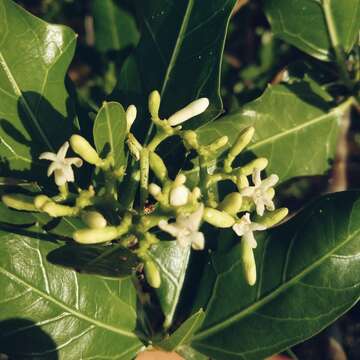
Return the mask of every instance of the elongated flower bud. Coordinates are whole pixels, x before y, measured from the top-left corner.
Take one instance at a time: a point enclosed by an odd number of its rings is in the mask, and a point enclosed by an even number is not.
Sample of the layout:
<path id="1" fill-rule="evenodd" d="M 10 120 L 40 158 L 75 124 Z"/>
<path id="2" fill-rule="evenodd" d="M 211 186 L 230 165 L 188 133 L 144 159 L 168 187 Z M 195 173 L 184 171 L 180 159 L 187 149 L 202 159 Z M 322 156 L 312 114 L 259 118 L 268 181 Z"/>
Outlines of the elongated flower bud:
<path id="1" fill-rule="evenodd" d="M 209 145 L 209 149 L 211 152 L 215 152 L 226 145 L 227 144 L 229 139 L 228 138 L 227 136 L 222 136 Z"/>
<path id="2" fill-rule="evenodd" d="M 46 203 L 42 206 L 42 210 L 52 217 L 74 216 L 76 216 L 79 212 L 78 208 L 65 205 L 58 204 L 52 201 Z"/>
<path id="3" fill-rule="evenodd" d="M 34 198 L 34 204 L 37 209 L 42 209 L 42 208 L 47 202 L 51 202 L 52 201 L 48 196 L 44 195 L 39 195 Z"/>
<path id="4" fill-rule="evenodd" d="M 33 202 L 33 198 L 22 194 L 9 194 L 7 195 L 3 195 L 1 199 L 4 204 L 9 207 L 17 210 L 30 211 L 37 211 L 37 209 L 34 204 Z"/>
<path id="5" fill-rule="evenodd" d="M 252 247 L 249 245 L 247 241 L 242 240 L 240 244 L 241 248 L 241 257 L 243 269 L 246 281 L 251 286 L 255 285 L 257 276 L 256 273 L 256 266 L 255 259 Z"/>
<path id="6" fill-rule="evenodd" d="M 166 167 L 162 159 L 159 155 L 154 152 L 150 152 L 149 154 L 149 158 L 150 166 L 152 170 L 155 174 L 158 179 L 162 182 L 167 179 L 168 175 L 168 172 Z"/>
<path id="7" fill-rule="evenodd" d="M 102 214 L 97 211 L 84 211 L 80 214 L 82 219 L 86 225 L 93 229 L 101 229 L 106 227 L 107 223 L 106 219 L 104 218 Z"/>
<path id="8" fill-rule="evenodd" d="M 234 216 L 240 211 L 242 203 L 242 197 L 240 193 L 234 192 L 229 194 L 228 194 L 219 205 L 218 209 L 224 211 L 233 216 Z"/>
<path id="9" fill-rule="evenodd" d="M 274 210 L 275 211 L 265 213 L 262 217 L 259 217 L 256 221 L 261 224 L 266 226 L 268 228 L 273 226 L 281 222 L 288 214 L 288 209 L 286 208 L 281 208 Z"/>
<path id="10" fill-rule="evenodd" d="M 87 162 L 94 165 L 99 166 L 102 162 L 102 161 L 96 151 L 90 144 L 86 139 L 79 135 L 72 135 L 70 139 L 70 143 L 72 148 L 74 152 L 80 156 Z"/>
<path id="11" fill-rule="evenodd" d="M 127 108 L 126 113 L 127 131 L 128 132 L 130 131 L 131 127 L 133 124 L 136 118 L 137 114 L 137 110 L 135 106 L 136 105 L 131 105 Z"/>
<path id="12" fill-rule="evenodd" d="M 148 190 L 151 195 L 156 199 L 158 198 L 158 197 L 161 193 L 161 189 L 157 184 L 153 183 L 152 183 L 150 184 L 149 185 Z"/>
<path id="13" fill-rule="evenodd" d="M 77 242 L 81 244 L 95 244 L 107 242 L 116 239 L 118 236 L 118 231 L 116 227 L 112 226 L 99 229 L 82 229 L 78 230 L 73 233 L 73 239 Z"/>
<path id="14" fill-rule="evenodd" d="M 255 168 L 261 171 L 261 170 L 265 169 L 268 164 L 268 160 L 265 158 L 258 158 L 252 161 L 240 168 L 240 174 L 243 175 L 247 176 L 253 173 L 253 172 Z"/>
<path id="15" fill-rule="evenodd" d="M 226 228 L 230 227 L 235 223 L 235 219 L 232 216 L 225 212 L 211 208 L 205 208 L 203 217 L 204 221 L 205 221 L 216 227 L 221 228 Z"/>
<path id="16" fill-rule="evenodd" d="M 148 106 L 150 114 L 153 120 L 154 119 L 158 119 L 159 117 L 159 111 L 161 99 L 160 94 L 157 90 L 155 90 L 151 92 L 148 99 Z"/>
<path id="17" fill-rule="evenodd" d="M 157 267 L 153 261 L 149 260 L 147 262 L 146 260 L 144 267 L 144 271 L 146 278 L 147 281 L 151 287 L 155 288 L 159 288 L 161 284 L 161 280 L 160 273 Z"/>
<path id="18" fill-rule="evenodd" d="M 131 154 L 135 157 L 136 160 L 140 160 L 140 151 L 142 150 L 142 146 L 141 145 L 133 135 L 132 133 L 128 134 L 127 144 Z"/>
<path id="19" fill-rule="evenodd" d="M 208 98 L 201 98 L 199 99 L 194 101 L 189 104 L 169 117 L 168 121 L 171 126 L 175 126 L 180 124 L 202 113 L 206 110 L 209 105 L 209 101 Z"/>

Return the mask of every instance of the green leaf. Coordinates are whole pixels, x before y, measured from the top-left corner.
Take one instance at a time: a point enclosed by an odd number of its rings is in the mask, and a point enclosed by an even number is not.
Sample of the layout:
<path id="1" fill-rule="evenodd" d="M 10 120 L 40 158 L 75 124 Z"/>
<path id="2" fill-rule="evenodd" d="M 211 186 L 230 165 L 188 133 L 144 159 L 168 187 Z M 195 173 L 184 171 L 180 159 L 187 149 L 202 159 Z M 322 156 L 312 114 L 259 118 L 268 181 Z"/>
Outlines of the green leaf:
<path id="1" fill-rule="evenodd" d="M 74 117 L 64 82 L 66 71 L 75 51 L 76 34 L 67 27 L 49 24 L 33 16 L 10 0 L 1 0 L 0 5 L 0 92 L 1 96 L 0 109 L 0 168 L 3 175 L 15 170 L 28 170 L 34 165 L 39 164 L 37 158 L 42 151 L 55 151 L 63 144 L 72 132 Z"/>
<path id="2" fill-rule="evenodd" d="M 321 60 L 331 60 L 332 56 L 332 46 L 326 21 L 323 8 L 323 0 L 264 0 L 265 11 L 271 25 L 274 34 L 309 54 Z M 343 1 L 333 0 L 329 0 L 332 18 L 336 32 L 338 33 L 339 41 L 342 45 L 346 53 L 350 52 L 357 39 L 360 28 L 360 0 L 349 0 Z"/>
<path id="3" fill-rule="evenodd" d="M 178 350 L 182 348 L 186 348 L 186 345 L 190 342 L 193 335 L 198 330 L 202 323 L 204 319 L 205 315 L 204 311 L 201 309 L 193 315 L 188 319 L 174 332 L 170 336 L 156 345 L 160 348 L 170 352 L 176 350 Z"/>
<path id="4" fill-rule="evenodd" d="M 111 50 L 121 50 L 129 46 L 135 46 L 139 39 L 139 34 L 133 17 L 119 6 L 119 1 L 113 0 L 91 0 L 91 8 L 94 21 L 95 41 L 95 46 L 99 51 L 104 52 Z"/>
<path id="5" fill-rule="evenodd" d="M 334 157 L 338 132 L 342 114 L 351 106 L 350 100 L 334 108 L 333 109 L 328 101 L 328 95 L 322 93 L 319 88 L 313 88 L 313 83 L 303 82 L 296 82 L 292 84 L 269 86 L 262 96 L 245 106 L 237 112 L 224 117 L 197 130 L 201 143 L 208 143 L 224 135 L 229 136 L 229 145 L 233 144 L 239 134 L 245 127 L 255 126 L 255 134 L 253 140 L 242 155 L 243 161 L 258 157 L 266 157 L 269 161 L 269 165 L 266 170 L 269 174 L 274 173 L 278 174 L 281 182 L 297 176 L 317 175 L 322 174 L 330 168 L 330 162 Z M 199 169 L 196 165 L 192 170 L 186 172 L 192 183 L 196 183 Z M 214 166 L 213 162 L 208 165 Z"/>
<path id="6" fill-rule="evenodd" d="M 224 359 L 229 360 L 236 359 L 257 360 L 283 350 L 314 335 L 340 316 L 356 303 L 360 294 L 358 274 L 360 270 L 360 193 L 355 191 L 327 195 L 314 202 L 294 218 L 279 227 L 257 236 L 258 246 L 255 251 L 258 273 L 258 282 L 253 288 L 245 284 L 238 244 L 230 253 L 214 255 L 207 273 L 212 272 L 214 281 L 202 282 L 200 292 L 207 293 L 210 286 L 212 290 L 205 302 L 206 314 L 202 327 L 193 338 L 191 346 L 202 353 L 218 360 Z"/>
<path id="7" fill-rule="evenodd" d="M 127 124 L 126 123 L 126 115 L 124 109 L 119 103 L 113 102 L 104 102 L 97 115 L 95 120 L 93 132 L 94 140 L 96 148 L 101 157 L 105 158 L 110 152 L 114 158 L 116 170 L 125 164 L 125 155 L 124 148 Z"/>
<path id="8" fill-rule="evenodd" d="M 140 101 L 145 109 L 148 94 L 155 89 L 159 90 L 162 96 L 161 108 L 160 112 L 163 117 L 167 117 L 192 101 L 200 97 L 209 97 L 211 105 L 206 113 L 189 122 L 190 126 L 195 127 L 202 123 L 212 120 L 222 112 L 222 103 L 219 90 L 220 84 L 220 71 L 225 38 L 229 19 L 235 0 L 207 0 L 206 5 L 200 0 L 178 1 L 159 0 L 161 1 L 141 2 L 137 3 L 138 16 L 142 24 L 142 38 L 130 64 L 126 64 L 126 69 L 121 73 L 117 89 L 114 95 L 133 102 L 138 106 Z M 148 121 L 148 113 L 142 116 Z M 138 82 L 138 73 L 141 77 L 141 82 Z M 144 130 L 144 122 L 139 129 Z M 135 87 L 132 78 L 139 86 Z"/>
<path id="9" fill-rule="evenodd" d="M 110 280 L 92 275 L 80 274 L 74 271 L 52 265 L 46 260 L 49 253 L 58 247 L 56 243 L 12 234 L 0 233 L 0 286 L 2 290 L 0 297 L 1 308 L 0 319 L 0 347 L 3 353 L 8 354 L 10 358 L 25 358 L 36 354 L 39 358 L 57 356 L 69 359 L 78 358 L 80 353 L 83 358 L 95 356 L 100 358 L 109 357 L 124 360 L 131 360 L 142 345 L 135 333 L 137 325 L 137 307 L 136 292 L 130 277 Z M 24 319 L 33 323 L 20 327 L 17 320 Z M 51 341 L 44 342 L 40 332 L 44 332 L 51 337 Z"/>
<path id="10" fill-rule="evenodd" d="M 29 225 L 35 223 L 35 219 L 32 215 L 32 213 L 26 212 L 22 212 L 10 209 L 7 206 L 0 202 L 0 222 L 3 223 L 15 225 Z"/>
<path id="11" fill-rule="evenodd" d="M 161 241 L 161 242 L 152 246 L 148 254 L 158 267 L 160 271 L 161 279 L 161 286 L 156 291 L 162 309 L 165 316 L 164 327 L 168 327 L 171 325 L 179 299 L 185 276 L 191 250 L 189 247 L 183 248 L 178 245 L 176 241 Z"/>

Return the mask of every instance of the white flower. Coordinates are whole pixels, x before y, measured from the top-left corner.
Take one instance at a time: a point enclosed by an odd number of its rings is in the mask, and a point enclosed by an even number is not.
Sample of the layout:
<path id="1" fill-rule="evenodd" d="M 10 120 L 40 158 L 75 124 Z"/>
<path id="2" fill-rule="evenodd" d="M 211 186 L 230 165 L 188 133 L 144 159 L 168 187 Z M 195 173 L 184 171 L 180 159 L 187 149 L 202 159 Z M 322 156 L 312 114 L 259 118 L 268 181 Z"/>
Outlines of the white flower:
<path id="1" fill-rule="evenodd" d="M 208 98 L 201 98 L 192 102 L 183 108 L 172 115 L 168 118 L 168 122 L 171 126 L 175 126 L 180 124 L 202 113 L 206 110 L 209 105 L 209 101 Z"/>
<path id="2" fill-rule="evenodd" d="M 126 113 L 127 131 L 128 132 L 130 131 L 131 127 L 135 120 L 137 115 L 137 107 L 136 109 L 135 105 L 131 105 L 127 108 Z"/>
<path id="3" fill-rule="evenodd" d="M 205 205 L 201 204 L 198 209 L 194 212 L 188 215 L 180 215 L 176 218 L 176 222 L 169 224 L 166 220 L 161 220 L 158 225 L 160 229 L 168 233 L 177 239 L 178 244 L 183 247 L 186 247 L 191 245 L 194 250 L 200 250 L 204 249 L 205 241 L 203 233 L 198 231 L 200 227 Z"/>
<path id="4" fill-rule="evenodd" d="M 256 211 L 258 215 L 263 216 L 265 208 L 271 211 L 275 210 L 275 207 L 268 190 L 276 184 L 279 180 L 278 176 L 274 174 L 263 180 L 261 180 L 260 171 L 257 167 L 253 170 L 252 179 L 255 186 L 249 186 L 245 188 L 241 191 L 241 195 L 252 198 L 256 206 Z"/>
<path id="5" fill-rule="evenodd" d="M 251 248 L 255 248 L 257 247 L 257 243 L 253 234 L 254 231 L 261 231 L 266 229 L 266 226 L 258 223 L 252 222 L 251 222 L 249 213 L 246 213 L 238 222 L 234 224 L 232 228 L 233 228 L 234 232 L 239 236 L 241 236 L 243 241 L 246 241 Z"/>
<path id="6" fill-rule="evenodd" d="M 39 159 L 43 159 L 48 160 L 52 162 L 48 168 L 47 175 L 49 177 L 54 173 L 56 185 L 61 186 L 68 182 L 74 182 L 74 173 L 71 166 L 74 165 L 77 167 L 81 167 L 83 162 L 80 158 L 76 157 L 70 158 L 65 158 L 67 151 L 69 147 L 69 143 L 67 140 L 60 148 L 57 153 L 45 152 L 40 155 Z"/>
<path id="7" fill-rule="evenodd" d="M 185 185 L 186 179 L 185 175 L 181 174 L 179 174 L 176 178 L 174 182 L 175 187 L 170 191 L 169 198 L 170 205 L 175 206 L 175 207 L 182 206 L 187 204 L 189 199 L 190 191 Z"/>

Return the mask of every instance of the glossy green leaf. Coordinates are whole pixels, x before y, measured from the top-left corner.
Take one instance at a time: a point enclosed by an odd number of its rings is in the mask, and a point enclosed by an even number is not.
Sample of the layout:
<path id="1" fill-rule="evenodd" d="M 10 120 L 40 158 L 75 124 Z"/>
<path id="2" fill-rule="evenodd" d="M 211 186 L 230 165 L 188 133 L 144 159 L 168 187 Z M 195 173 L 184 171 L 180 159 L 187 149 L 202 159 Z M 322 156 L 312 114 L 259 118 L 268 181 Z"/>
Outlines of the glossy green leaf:
<path id="1" fill-rule="evenodd" d="M 355 191 L 327 195 L 317 200 L 284 225 L 257 236 L 258 246 L 255 251 L 259 279 L 254 287 L 249 287 L 245 282 L 240 258 L 239 245 L 235 246 L 230 253 L 214 255 L 207 272 L 208 280 L 202 283 L 200 292 L 207 293 L 206 302 L 206 316 L 201 328 L 193 338 L 192 347 L 216 360 L 229 360 L 236 359 L 257 360 L 283 350 L 317 333 L 345 312 L 359 299 L 360 293 L 358 274 L 360 270 L 360 193 Z"/>
<path id="2" fill-rule="evenodd" d="M 321 60 L 330 60 L 332 57 L 332 45 L 330 40 L 328 27 L 325 18 L 323 6 L 324 0 L 264 0 L 265 11 L 273 30 L 274 34 L 293 45 L 313 56 Z M 360 27 L 360 0 L 348 0 L 344 1 L 334 0 L 329 0 L 332 19 L 341 44 L 346 52 L 349 52 L 357 40 Z"/>
<path id="3" fill-rule="evenodd" d="M 200 310 L 193 315 L 188 319 L 174 332 L 167 338 L 160 342 L 157 346 L 167 351 L 176 351 L 187 347 L 187 346 L 195 332 L 199 329 L 204 319 L 205 314 L 201 308 Z"/>
<path id="4" fill-rule="evenodd" d="M 96 117 L 93 132 L 94 140 L 96 148 L 101 157 L 104 158 L 110 153 L 113 155 L 116 169 L 125 165 L 125 155 L 124 148 L 126 133 L 126 117 L 124 109 L 119 103 L 113 102 L 104 102 Z"/>
<path id="5" fill-rule="evenodd" d="M 167 117 L 198 97 L 209 97 L 211 105 L 205 114 L 189 122 L 192 127 L 211 120 L 222 112 L 222 104 L 219 91 L 220 79 L 220 71 L 225 37 L 229 19 L 235 0 L 208 0 L 205 4 L 200 0 L 178 1 L 161 0 L 136 3 L 139 17 L 142 24 L 142 38 L 134 55 L 121 74 L 115 94 L 128 101 L 137 101 L 136 106 L 142 101 L 145 106 L 148 94 L 155 89 L 159 90 L 162 96 L 161 115 Z M 148 114 L 144 114 L 144 119 L 149 120 Z M 139 74 L 141 78 L 140 83 L 138 79 Z M 144 126 L 142 122 L 142 131 Z"/>
<path id="6" fill-rule="evenodd" d="M 2 352 L 8 354 L 10 358 L 24 358 L 33 356 L 51 358 L 57 355 L 61 358 L 72 359 L 79 358 L 79 354 L 84 358 L 93 357 L 131 360 L 142 345 L 135 333 L 137 326 L 137 304 L 135 288 L 130 278 L 109 280 L 91 275 L 82 274 L 50 264 L 47 260 L 48 254 L 59 246 L 56 243 L 12 234 L 1 233 L 0 262 L 1 311 L 0 316 L 0 347 Z M 48 341 L 44 341 L 44 332 L 48 337 Z"/>
<path id="7" fill-rule="evenodd" d="M 0 222 L 3 223 L 17 225 L 23 225 L 32 224 L 36 221 L 32 214 L 28 212 L 21 212 L 14 210 L 8 208 L 7 206 L 0 202 Z"/>
<path id="8" fill-rule="evenodd" d="M 238 135 L 245 127 L 255 126 L 255 134 L 252 141 L 241 156 L 243 160 L 248 160 L 254 157 L 266 157 L 269 161 L 269 165 L 266 170 L 269 174 L 276 173 L 282 182 L 297 176 L 317 175 L 324 174 L 330 167 L 330 163 L 334 156 L 341 117 L 351 104 L 350 100 L 333 109 L 328 101 L 328 95 L 321 93 L 319 89 L 313 90 L 311 84 L 307 82 L 296 82 L 292 84 L 269 86 L 261 97 L 250 103 L 234 114 L 230 114 L 210 124 L 203 126 L 197 132 L 202 143 L 208 143 L 224 135 L 228 136 L 230 145 L 235 141 Z M 186 173 L 195 184 L 198 172 L 198 165 Z M 208 165 L 214 166 L 213 162 Z"/>
<path id="9" fill-rule="evenodd" d="M 68 138 L 72 131 L 74 116 L 67 92 L 65 88 L 64 79 L 68 66 L 73 56 L 76 40 L 76 34 L 67 27 L 49 24 L 33 16 L 10 0 L 0 0 L 0 7 L 0 114 L 0 167 L 2 175 L 15 170 L 29 170 L 31 166 L 39 163 L 37 159 L 41 152 L 57 150 Z"/>
<path id="10" fill-rule="evenodd" d="M 111 50 L 121 50 L 129 46 L 135 46 L 139 39 L 139 34 L 133 17 L 127 12 L 120 7 L 120 2 L 116 0 L 91 0 L 91 8 L 94 21 L 95 41 L 95 45 L 98 50 L 104 52 Z"/>
<path id="11" fill-rule="evenodd" d="M 164 327 L 169 327 L 172 323 L 176 308 L 184 281 L 185 276 L 191 250 L 189 247 L 183 248 L 178 245 L 176 241 L 162 241 L 159 243 L 152 246 L 149 255 L 158 267 L 160 271 L 161 279 L 161 286 L 156 291 L 162 309 L 165 316 Z"/>

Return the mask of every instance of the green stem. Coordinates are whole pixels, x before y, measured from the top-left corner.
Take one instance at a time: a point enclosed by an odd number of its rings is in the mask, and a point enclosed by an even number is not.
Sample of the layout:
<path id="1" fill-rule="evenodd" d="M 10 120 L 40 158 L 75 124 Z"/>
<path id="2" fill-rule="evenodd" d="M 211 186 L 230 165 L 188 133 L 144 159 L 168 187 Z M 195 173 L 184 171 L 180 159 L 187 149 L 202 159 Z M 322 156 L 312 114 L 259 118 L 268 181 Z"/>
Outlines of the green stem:
<path id="1" fill-rule="evenodd" d="M 348 89 L 351 93 L 353 91 L 354 85 L 352 80 L 348 72 L 346 64 L 346 58 L 344 50 L 340 40 L 338 34 L 334 20 L 332 15 L 331 6 L 330 0 L 322 0 L 323 9 L 328 30 L 331 43 L 334 51 L 337 64 L 339 68 L 340 76 L 344 84 Z"/>
<path id="2" fill-rule="evenodd" d="M 292 358 L 290 359 L 297 360 L 298 360 L 298 358 L 294 352 L 293 352 L 290 348 L 286 350 L 286 353 Z"/>
<path id="3" fill-rule="evenodd" d="M 144 209 L 148 195 L 148 191 L 149 171 L 149 151 L 147 148 L 143 148 L 140 153 L 140 211 L 142 212 Z"/>

